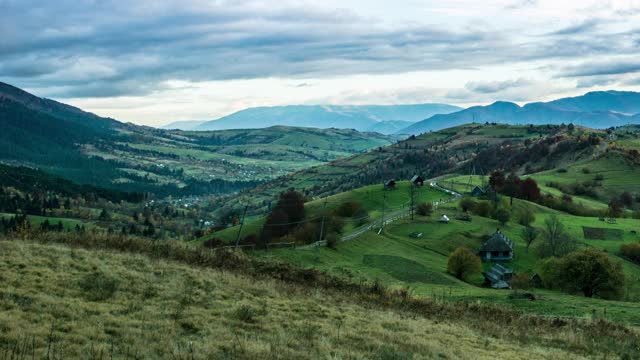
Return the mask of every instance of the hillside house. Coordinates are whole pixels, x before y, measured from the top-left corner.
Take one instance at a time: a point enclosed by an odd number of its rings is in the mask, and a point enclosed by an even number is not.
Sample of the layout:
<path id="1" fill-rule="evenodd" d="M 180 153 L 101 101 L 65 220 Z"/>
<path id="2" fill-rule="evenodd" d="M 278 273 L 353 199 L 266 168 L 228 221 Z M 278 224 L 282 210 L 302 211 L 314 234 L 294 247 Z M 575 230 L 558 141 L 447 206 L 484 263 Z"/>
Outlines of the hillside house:
<path id="1" fill-rule="evenodd" d="M 486 191 L 482 188 L 480 186 L 476 186 L 472 189 L 471 194 L 471 196 L 475 197 L 479 197 L 485 195 Z"/>
<path id="2" fill-rule="evenodd" d="M 513 271 L 510 269 L 500 264 L 496 264 L 488 271 L 483 273 L 485 280 L 485 285 L 488 285 L 495 289 L 510 289 L 510 282 L 513 276 Z"/>
<path id="3" fill-rule="evenodd" d="M 395 180 L 388 180 L 384 182 L 384 189 L 386 189 L 390 190 L 395 188 L 396 184 Z"/>
<path id="4" fill-rule="evenodd" d="M 479 250 L 479 255 L 483 261 L 512 261 L 514 254 L 514 245 L 513 241 L 509 239 L 498 228 L 495 233 L 483 244 Z"/>
<path id="5" fill-rule="evenodd" d="M 424 178 L 418 175 L 414 175 L 410 180 L 414 186 L 421 187 L 424 185 Z"/>

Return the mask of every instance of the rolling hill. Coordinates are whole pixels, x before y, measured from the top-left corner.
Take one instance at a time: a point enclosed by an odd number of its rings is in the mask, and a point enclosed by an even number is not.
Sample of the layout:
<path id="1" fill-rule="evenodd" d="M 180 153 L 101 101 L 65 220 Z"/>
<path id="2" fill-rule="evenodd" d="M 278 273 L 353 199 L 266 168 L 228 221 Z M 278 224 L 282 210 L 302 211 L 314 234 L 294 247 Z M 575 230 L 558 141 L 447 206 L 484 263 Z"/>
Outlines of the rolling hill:
<path id="1" fill-rule="evenodd" d="M 205 122 L 191 129 L 194 130 L 212 130 L 235 129 L 262 128 L 278 125 L 323 128 L 351 128 L 360 131 L 373 131 L 390 134 L 405 127 L 410 123 L 438 114 L 448 113 L 459 110 L 459 107 L 443 104 L 416 104 L 414 105 L 380 105 L 358 106 L 314 105 L 281 106 L 249 108 L 212 121 Z"/>
<path id="2" fill-rule="evenodd" d="M 599 129 L 625 125 L 640 122 L 640 93 L 630 92 L 607 91 L 605 92 L 591 92 L 578 97 L 560 99 L 549 102 L 539 102 L 527 104 L 522 107 L 514 103 L 499 101 L 487 106 L 476 106 L 460 111 L 448 114 L 438 114 L 396 132 L 404 134 L 418 134 L 473 122 L 484 123 L 484 122 L 510 124 L 572 124 Z"/>
<path id="3" fill-rule="evenodd" d="M 138 192 L 150 192 L 158 195 L 181 194 L 216 194 L 232 192 L 293 171 L 389 144 L 399 137 L 372 133 L 361 133 L 354 130 L 318 129 L 283 127 L 216 132 L 191 132 L 164 130 L 124 123 L 85 112 L 77 108 L 35 96 L 7 84 L 0 83 L 0 122 L 4 128 L 0 135 L 0 161 L 10 164 L 31 166 L 78 183 Z"/>

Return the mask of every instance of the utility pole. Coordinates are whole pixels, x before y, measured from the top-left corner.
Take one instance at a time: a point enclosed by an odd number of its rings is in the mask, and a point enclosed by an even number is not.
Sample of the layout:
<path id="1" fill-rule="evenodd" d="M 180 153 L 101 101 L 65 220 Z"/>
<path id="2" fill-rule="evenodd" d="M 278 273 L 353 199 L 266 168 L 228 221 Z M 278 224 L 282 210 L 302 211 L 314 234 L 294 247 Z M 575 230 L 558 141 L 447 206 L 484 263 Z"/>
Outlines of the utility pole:
<path id="1" fill-rule="evenodd" d="M 325 215 L 325 210 L 327 203 L 328 199 L 326 196 L 325 199 L 323 203 L 323 212 L 321 223 L 320 233 L 319 237 L 319 241 L 322 241 L 324 234 Z"/>
<path id="2" fill-rule="evenodd" d="M 245 217 L 248 209 L 248 205 L 246 205 L 244 209 L 239 229 L 237 235 L 235 247 L 238 248 L 240 240 L 240 238 L 243 226 L 245 221 Z"/>

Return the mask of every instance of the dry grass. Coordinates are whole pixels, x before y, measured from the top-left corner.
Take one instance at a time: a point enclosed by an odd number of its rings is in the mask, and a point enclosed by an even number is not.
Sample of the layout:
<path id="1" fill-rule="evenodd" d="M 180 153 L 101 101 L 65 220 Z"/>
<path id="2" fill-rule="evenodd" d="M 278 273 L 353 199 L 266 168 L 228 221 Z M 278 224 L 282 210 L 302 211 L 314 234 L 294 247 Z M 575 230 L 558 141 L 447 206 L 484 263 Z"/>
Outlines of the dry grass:
<path id="1" fill-rule="evenodd" d="M 469 303 L 453 305 L 414 298 L 404 291 L 389 291 L 375 284 L 348 284 L 314 271 L 305 271 L 278 264 L 263 264 L 238 256 L 235 261 L 207 259 L 204 254 L 190 257 L 199 261 L 191 263 L 174 255 L 180 251 L 169 251 L 168 259 L 133 253 L 113 253 L 101 239 L 66 240 L 76 246 L 82 243 L 92 249 L 10 240 L 0 241 L 0 359 L 11 358 L 12 353 L 38 357 L 77 358 L 158 358 L 247 358 L 251 359 L 274 358 L 400 359 L 439 358 L 547 358 L 588 356 L 631 357 L 638 355 L 638 334 L 630 329 L 603 321 L 568 321 L 527 316 L 511 311 Z M 55 242 L 63 238 L 44 238 L 40 241 Z M 92 278 L 99 285 L 90 285 Z"/>

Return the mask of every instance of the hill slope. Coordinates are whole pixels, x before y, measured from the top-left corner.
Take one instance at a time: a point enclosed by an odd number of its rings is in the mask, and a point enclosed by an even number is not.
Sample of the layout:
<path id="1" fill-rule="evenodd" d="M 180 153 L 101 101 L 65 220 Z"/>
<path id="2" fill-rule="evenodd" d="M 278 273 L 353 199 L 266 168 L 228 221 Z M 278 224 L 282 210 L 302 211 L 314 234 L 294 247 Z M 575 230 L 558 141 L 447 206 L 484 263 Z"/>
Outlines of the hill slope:
<path id="1" fill-rule="evenodd" d="M 546 103 L 540 102 L 527 104 L 521 107 L 513 103 L 499 101 L 487 106 L 477 106 L 449 114 L 438 114 L 398 131 L 398 133 L 417 134 L 472 122 L 494 122 L 506 124 L 573 124 L 599 129 L 623 125 L 640 120 L 639 116 L 632 116 L 640 112 L 640 93 L 630 92 L 606 91 L 608 92 L 593 92 L 577 97 L 560 99 Z"/>
<path id="2" fill-rule="evenodd" d="M 371 133 L 361 133 L 352 130 L 284 128 L 230 131 L 220 133 L 171 131 L 121 123 L 112 119 L 102 118 L 73 107 L 50 100 L 37 97 L 9 85 L 0 83 L 0 124 L 4 125 L 0 137 L 0 161 L 16 165 L 25 165 L 38 168 L 76 182 L 131 191 L 155 193 L 159 195 L 176 194 L 211 194 L 228 193 L 289 172 L 389 144 L 398 137 Z"/>
<path id="3" fill-rule="evenodd" d="M 49 357 L 60 358 L 166 358 L 177 359 L 234 358 L 285 358 L 310 359 L 331 357 L 360 359 L 495 358 L 496 354 L 511 359 L 524 359 L 591 356 L 603 356 L 609 352 L 624 356 L 638 336 L 626 328 L 601 322 L 596 326 L 578 322 L 556 324 L 550 319 L 525 317 L 520 314 L 472 305 L 450 305 L 415 299 L 381 289 L 367 290 L 311 270 L 303 270 L 276 264 L 258 266 L 258 262 L 239 259 L 234 263 L 254 266 L 233 270 L 233 263 L 203 253 L 197 268 L 182 260 L 153 259 L 140 254 L 130 254 L 3 239 L 0 243 L 0 265 L 3 283 L 9 285 L 0 292 L 0 354 L 11 354 L 13 358 Z"/>
<path id="4" fill-rule="evenodd" d="M 415 104 L 417 105 L 361 106 L 340 106 L 326 105 L 258 107 L 246 109 L 221 118 L 203 123 L 193 129 L 198 130 L 210 130 L 260 128 L 278 125 L 311 127 L 320 128 L 351 128 L 361 131 L 378 131 L 382 133 L 392 133 L 408 124 L 403 122 L 415 122 L 435 114 L 448 113 L 459 110 L 460 108 L 444 104 Z"/>

